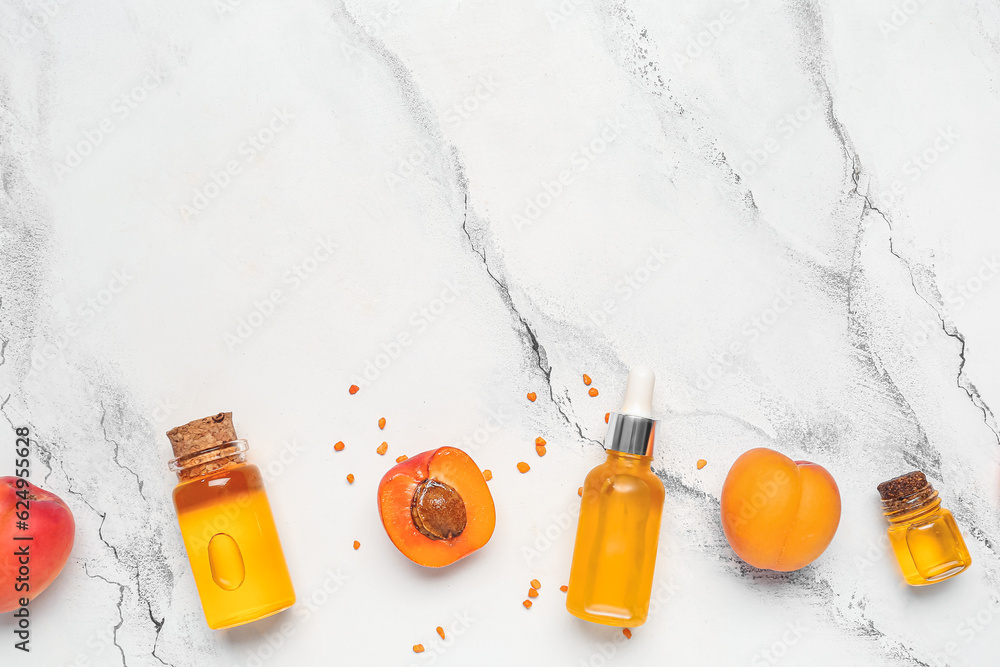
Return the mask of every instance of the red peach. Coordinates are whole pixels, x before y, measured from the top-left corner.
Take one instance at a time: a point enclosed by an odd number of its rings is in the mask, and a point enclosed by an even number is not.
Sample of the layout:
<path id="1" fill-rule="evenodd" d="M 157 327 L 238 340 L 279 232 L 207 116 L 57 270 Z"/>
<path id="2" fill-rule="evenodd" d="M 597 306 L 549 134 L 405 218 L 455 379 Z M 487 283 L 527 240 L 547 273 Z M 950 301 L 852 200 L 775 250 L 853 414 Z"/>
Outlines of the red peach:
<path id="1" fill-rule="evenodd" d="M 69 557 L 74 542 L 75 524 L 71 510 L 59 497 L 25 481 L 23 489 L 18 488 L 18 477 L 0 477 L 0 613 L 6 613 L 17 609 L 21 598 L 33 599 L 45 590 L 61 572 Z M 15 586 L 25 583 L 17 581 L 21 565 L 20 558 L 15 552 L 21 545 L 29 548 L 29 578 L 27 590 L 16 590 Z M 25 510 L 25 499 L 17 495 L 19 491 L 26 496 L 29 514 L 27 530 L 17 529 L 18 513 Z M 14 537 L 32 537 L 32 540 L 15 540 Z"/>

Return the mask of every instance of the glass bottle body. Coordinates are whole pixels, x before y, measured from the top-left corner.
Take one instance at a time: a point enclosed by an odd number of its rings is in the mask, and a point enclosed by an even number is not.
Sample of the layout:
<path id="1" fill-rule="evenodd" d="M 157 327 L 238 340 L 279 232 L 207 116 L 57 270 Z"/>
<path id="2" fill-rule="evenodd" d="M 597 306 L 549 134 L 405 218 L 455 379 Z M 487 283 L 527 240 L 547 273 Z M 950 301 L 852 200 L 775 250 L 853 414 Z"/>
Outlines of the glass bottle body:
<path id="1" fill-rule="evenodd" d="M 884 513 L 890 524 L 888 531 L 889 541 L 906 583 L 916 587 L 940 582 L 961 573 L 971 565 L 971 557 L 960 531 L 950 511 L 942 507 L 937 491 L 929 485 L 920 491 L 896 500 L 883 500 Z"/>
<path id="2" fill-rule="evenodd" d="M 208 625 L 213 629 L 228 628 L 258 620 L 291 607 L 295 601 L 295 595 L 260 471 L 255 465 L 247 464 L 240 455 L 207 473 L 182 480 L 173 491 L 173 499 L 180 527 Z"/>
<path id="3" fill-rule="evenodd" d="M 576 539 L 567 595 L 567 610 L 578 618 L 607 625 L 623 627 L 635 627 L 645 623 L 648 613 L 664 498 L 664 486 L 651 470 L 652 457 L 609 451 L 607 460 L 589 473 L 584 483 Z"/>

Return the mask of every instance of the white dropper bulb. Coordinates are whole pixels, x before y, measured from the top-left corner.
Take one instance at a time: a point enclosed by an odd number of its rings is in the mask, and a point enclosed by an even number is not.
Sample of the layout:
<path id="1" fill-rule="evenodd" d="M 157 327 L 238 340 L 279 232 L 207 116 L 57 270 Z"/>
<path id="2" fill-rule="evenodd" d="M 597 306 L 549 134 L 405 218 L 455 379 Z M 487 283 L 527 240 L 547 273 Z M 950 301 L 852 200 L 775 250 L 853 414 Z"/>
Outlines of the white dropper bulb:
<path id="1" fill-rule="evenodd" d="M 653 370 L 647 366 L 640 365 L 632 367 L 629 372 L 621 413 L 652 419 L 652 400 L 655 377 Z"/>

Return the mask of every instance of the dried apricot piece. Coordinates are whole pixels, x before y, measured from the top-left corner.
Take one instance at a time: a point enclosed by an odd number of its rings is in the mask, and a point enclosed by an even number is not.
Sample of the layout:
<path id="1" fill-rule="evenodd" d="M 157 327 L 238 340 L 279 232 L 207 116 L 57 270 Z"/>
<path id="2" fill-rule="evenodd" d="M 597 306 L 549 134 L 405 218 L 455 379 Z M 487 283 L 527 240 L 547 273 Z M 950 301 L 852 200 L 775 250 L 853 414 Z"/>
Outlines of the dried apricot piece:
<path id="1" fill-rule="evenodd" d="M 536 590 L 540 589 L 541 584 L 540 584 L 539 580 L 535 579 L 532 579 L 530 583 L 531 587 Z"/>
<path id="2" fill-rule="evenodd" d="M 578 494 L 581 498 L 583 494 L 583 488 L 582 486 L 578 488 Z"/>
<path id="3" fill-rule="evenodd" d="M 594 397 L 598 396 L 598 391 L 595 387 L 591 387 L 588 392 L 589 396 Z"/>
<path id="4" fill-rule="evenodd" d="M 486 481 L 490 481 L 493 477 L 492 473 L 490 469 L 487 469 L 483 471 L 484 479 L 485 477 Z"/>
<path id="5" fill-rule="evenodd" d="M 546 454 L 546 450 L 545 446 L 540 445 L 536 445 L 536 452 L 540 457 L 545 455 Z"/>
<path id="6" fill-rule="evenodd" d="M 352 395 L 356 394 L 359 390 L 360 388 L 356 385 L 352 384 L 349 389 L 349 393 Z"/>
<path id="7" fill-rule="evenodd" d="M 379 455 L 383 455 L 386 453 L 388 446 L 387 442 L 383 441 L 380 446 L 376 450 Z"/>
<path id="8" fill-rule="evenodd" d="M 519 462 L 517 465 L 517 469 L 522 473 L 526 473 L 530 470 L 530 466 L 525 462 Z"/>
<path id="9" fill-rule="evenodd" d="M 404 454 L 396 458 L 396 463 L 400 463 L 408 459 L 408 456 Z"/>
<path id="10" fill-rule="evenodd" d="M 547 444 L 546 440 L 541 437 L 536 437 L 535 441 L 535 445 L 538 446 L 543 446 Z"/>
<path id="11" fill-rule="evenodd" d="M 339 452 L 340 451 L 344 450 L 345 446 L 344 442 L 342 441 L 338 441 L 334 446 L 334 450 Z"/>
<path id="12" fill-rule="evenodd" d="M 423 645 L 421 644 L 415 644 L 412 649 L 414 653 L 421 653 L 425 650 Z"/>
<path id="13" fill-rule="evenodd" d="M 584 384 L 588 386 L 590 385 L 592 381 L 589 375 L 585 374 L 583 374 L 583 380 Z"/>
<path id="14" fill-rule="evenodd" d="M 563 585 L 560 587 L 560 591 L 564 592 L 564 593 L 568 591 L 568 587 L 567 585 Z"/>
<path id="15" fill-rule="evenodd" d="M 527 399 L 532 402 L 536 401 L 537 396 L 535 392 L 530 392 L 528 393 L 527 394 Z"/>
<path id="16" fill-rule="evenodd" d="M 360 547 L 360 542 L 356 540 L 353 542 L 353 546 L 354 550 L 358 550 Z"/>
<path id="17" fill-rule="evenodd" d="M 384 429 L 384 428 L 386 424 L 386 419 L 383 417 L 378 420 L 378 425 L 380 429 Z"/>
<path id="18" fill-rule="evenodd" d="M 348 483 L 353 484 L 355 477 L 353 474 L 348 474 L 346 478 L 348 482 Z"/>
<path id="19" fill-rule="evenodd" d="M 532 598 L 538 597 L 539 594 L 537 590 L 533 588 L 529 588 L 528 595 L 531 599 Z"/>
<path id="20" fill-rule="evenodd" d="M 444 627 L 438 626 L 436 629 L 437 632 L 443 641 L 445 638 L 445 632 L 443 628 Z"/>
<path id="21" fill-rule="evenodd" d="M 524 600 L 522 604 L 526 609 L 530 609 L 532 605 L 532 604 L 531 600 L 527 599 L 525 600 Z"/>
<path id="22" fill-rule="evenodd" d="M 623 628 L 623 633 L 626 638 L 631 639 L 632 635 L 631 629 L 627 628 Z"/>
<path id="23" fill-rule="evenodd" d="M 704 459 L 699 459 L 697 462 L 697 469 L 700 469 L 699 470 L 703 468 L 707 465 L 707 461 Z"/>
<path id="24" fill-rule="evenodd" d="M 610 412 L 607 412 L 605 416 L 605 420 L 606 424 L 609 423 Z"/>

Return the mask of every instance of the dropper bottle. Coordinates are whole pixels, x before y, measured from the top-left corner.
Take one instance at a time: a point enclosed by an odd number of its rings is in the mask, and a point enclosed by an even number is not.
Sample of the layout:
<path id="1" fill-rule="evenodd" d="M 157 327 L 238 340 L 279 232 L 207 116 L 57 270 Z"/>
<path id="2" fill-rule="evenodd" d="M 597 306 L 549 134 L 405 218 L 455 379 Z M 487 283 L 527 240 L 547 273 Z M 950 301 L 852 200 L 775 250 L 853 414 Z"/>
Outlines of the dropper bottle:
<path id="1" fill-rule="evenodd" d="M 655 376 L 650 368 L 638 365 L 630 370 L 621 412 L 609 414 L 609 425 L 604 444 L 608 459 L 588 474 L 584 483 L 574 552 L 567 593 L 567 609 L 571 614 L 585 620 L 618 627 L 635 627 L 645 623 L 648 613 L 664 497 L 664 486 L 651 469 L 656 423 L 652 418 L 652 398 Z"/>

